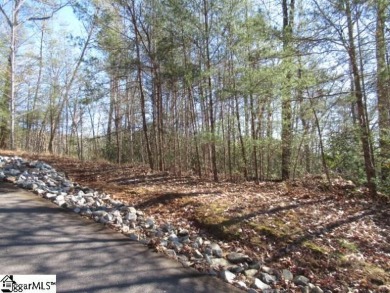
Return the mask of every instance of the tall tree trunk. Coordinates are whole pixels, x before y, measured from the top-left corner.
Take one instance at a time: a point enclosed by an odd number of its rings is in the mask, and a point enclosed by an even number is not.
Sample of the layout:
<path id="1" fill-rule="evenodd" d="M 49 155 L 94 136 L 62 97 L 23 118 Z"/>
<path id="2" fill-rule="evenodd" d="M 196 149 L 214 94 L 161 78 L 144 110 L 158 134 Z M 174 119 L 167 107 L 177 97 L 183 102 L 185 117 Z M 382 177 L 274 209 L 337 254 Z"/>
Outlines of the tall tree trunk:
<path id="1" fill-rule="evenodd" d="M 386 59 L 386 47 L 385 32 L 386 10 L 389 6 L 389 2 L 386 0 L 377 0 L 376 43 L 377 74 L 377 88 L 378 110 L 379 137 L 380 155 L 380 160 L 381 178 L 382 183 L 386 183 L 390 178 L 390 109 L 390 74 Z"/>
<path id="2" fill-rule="evenodd" d="M 139 88 L 140 96 L 140 101 L 142 121 L 143 132 L 145 140 L 149 166 L 154 171 L 154 165 L 151 148 L 146 117 L 146 112 L 145 97 L 142 80 L 142 68 L 140 48 L 141 36 L 138 28 L 137 19 L 135 13 L 135 0 L 131 0 L 131 6 L 128 4 L 126 4 L 126 8 L 127 8 L 131 16 L 131 20 L 134 28 L 135 36 L 135 42 L 137 61 L 137 79 Z"/>
<path id="3" fill-rule="evenodd" d="M 370 142 L 369 144 L 370 136 L 369 129 L 367 123 L 368 120 L 365 114 L 363 99 L 363 95 L 361 85 L 361 79 L 357 63 L 356 48 L 354 42 L 353 24 L 352 17 L 352 13 L 349 0 L 346 0 L 346 11 L 348 31 L 348 40 L 349 44 L 348 52 L 351 65 L 355 90 L 354 95 L 355 95 L 358 114 L 359 127 L 360 133 L 360 137 L 362 144 L 366 175 L 367 183 L 371 196 L 376 196 L 376 184 L 375 182 L 376 174 L 374 166 L 374 159 L 371 154 L 370 149 Z"/>
<path id="4" fill-rule="evenodd" d="M 17 33 L 17 29 L 19 25 L 18 16 L 21 8 L 25 1 L 26 0 L 15 0 L 12 9 L 10 18 L 0 5 L 0 11 L 4 16 L 11 31 L 9 58 L 8 56 L 9 66 L 9 95 L 8 99 L 9 103 L 9 111 L 10 119 L 9 123 L 10 127 L 9 126 L 10 141 L 9 145 L 10 149 L 15 149 L 15 114 L 16 116 L 15 107 L 15 81 L 16 59 L 16 49 Z"/>
<path id="5" fill-rule="evenodd" d="M 292 116 L 290 83 L 291 75 L 289 72 L 287 72 L 285 84 L 282 96 L 282 164 L 281 166 L 282 180 L 286 180 L 290 178 L 291 145 L 292 141 Z M 288 56 L 289 52 L 291 49 L 291 41 L 294 18 L 295 0 L 290 0 L 290 4 L 288 6 L 287 0 L 282 0 L 283 20 L 283 48 L 285 55 L 286 60 L 283 61 L 287 63 L 289 67 L 291 64 L 291 57 Z M 289 71 L 288 67 L 287 71 Z"/>
<path id="6" fill-rule="evenodd" d="M 2 114 L 0 118 L 0 148 L 5 148 L 9 147 L 10 130 L 9 127 L 9 112 L 10 108 L 9 106 L 10 88 L 10 84 L 11 76 L 10 78 L 11 66 L 11 60 L 9 59 L 7 63 L 6 76 L 4 84 L 4 89 L 0 107 Z"/>

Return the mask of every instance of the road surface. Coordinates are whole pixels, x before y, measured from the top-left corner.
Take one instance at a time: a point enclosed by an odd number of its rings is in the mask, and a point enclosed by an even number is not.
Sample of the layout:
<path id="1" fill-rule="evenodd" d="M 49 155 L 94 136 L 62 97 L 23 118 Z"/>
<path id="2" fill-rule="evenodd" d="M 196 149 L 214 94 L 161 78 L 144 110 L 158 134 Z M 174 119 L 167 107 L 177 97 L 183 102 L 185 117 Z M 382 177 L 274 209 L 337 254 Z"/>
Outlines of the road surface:
<path id="1" fill-rule="evenodd" d="M 180 264 L 161 255 L 148 250 L 145 246 L 131 241 L 123 235 L 92 221 L 60 208 L 51 203 L 29 192 L 19 189 L 8 183 L 0 182 L 0 274 L 55 274 L 57 278 L 57 292 L 138 292 L 143 293 L 176 292 L 180 293 L 195 292 L 233 292 L 238 293 L 242 291 L 216 278 L 200 274 L 194 270 L 183 268 Z"/>

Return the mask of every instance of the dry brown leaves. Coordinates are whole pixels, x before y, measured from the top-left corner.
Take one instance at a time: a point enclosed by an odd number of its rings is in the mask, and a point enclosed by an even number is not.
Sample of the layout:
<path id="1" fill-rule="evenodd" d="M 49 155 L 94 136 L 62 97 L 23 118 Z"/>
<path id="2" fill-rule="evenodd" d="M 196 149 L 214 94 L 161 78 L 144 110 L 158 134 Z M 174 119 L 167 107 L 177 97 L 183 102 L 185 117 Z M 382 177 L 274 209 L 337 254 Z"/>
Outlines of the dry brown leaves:
<path id="1" fill-rule="evenodd" d="M 160 222 L 169 222 L 177 226 L 186 227 L 197 233 L 203 233 L 216 238 L 229 250 L 243 251 L 263 261 L 269 266 L 280 269 L 285 268 L 311 277 L 312 281 L 335 292 L 347 292 L 349 288 L 354 288 L 360 292 L 375 290 L 381 285 L 390 285 L 390 204 L 385 202 L 374 202 L 362 192 L 358 195 L 351 193 L 349 182 L 343 182 L 339 177 L 335 190 L 331 192 L 324 189 L 321 179 L 308 177 L 304 180 L 285 183 L 263 182 L 258 185 L 251 183 L 236 184 L 227 182 L 215 183 L 190 177 L 174 177 L 165 172 L 150 173 L 146 167 L 126 165 L 118 166 L 104 162 L 82 162 L 72 159 L 41 155 L 29 155 L 22 152 L 21 156 L 46 161 L 80 184 L 103 191 L 151 214 Z M 11 154 L 2 152 L 5 156 Z"/>

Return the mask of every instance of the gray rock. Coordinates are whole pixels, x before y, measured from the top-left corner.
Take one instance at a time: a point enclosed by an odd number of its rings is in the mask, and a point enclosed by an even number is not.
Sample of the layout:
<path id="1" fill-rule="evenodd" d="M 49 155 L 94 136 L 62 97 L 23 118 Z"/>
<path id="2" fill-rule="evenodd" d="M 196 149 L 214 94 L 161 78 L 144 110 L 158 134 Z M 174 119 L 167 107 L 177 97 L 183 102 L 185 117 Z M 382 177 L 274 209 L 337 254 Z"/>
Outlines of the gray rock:
<path id="1" fill-rule="evenodd" d="M 183 236 L 187 236 L 189 235 L 189 231 L 186 229 L 179 229 L 178 234 L 178 236 L 183 237 Z"/>
<path id="2" fill-rule="evenodd" d="M 281 273 L 282 278 L 285 280 L 292 281 L 293 279 L 293 274 L 291 273 L 292 272 L 286 269 L 283 269 Z"/>
<path id="3" fill-rule="evenodd" d="M 125 219 L 130 222 L 135 222 L 137 219 L 137 215 L 134 213 L 130 213 L 126 215 Z"/>
<path id="4" fill-rule="evenodd" d="M 302 275 L 300 275 L 296 276 L 293 280 L 293 281 L 296 285 L 307 286 L 309 283 L 309 279 L 306 277 Z"/>
<path id="5" fill-rule="evenodd" d="M 132 207 L 127 207 L 128 212 L 131 213 L 135 213 L 136 215 L 137 211 L 134 207 L 130 206 Z"/>
<path id="6" fill-rule="evenodd" d="M 389 293 L 390 291 L 390 284 L 388 285 L 380 285 L 378 288 L 378 292 L 385 293 Z"/>
<path id="7" fill-rule="evenodd" d="M 309 286 L 301 286 L 301 292 L 304 293 L 310 293 L 310 289 Z"/>
<path id="8" fill-rule="evenodd" d="M 58 200 L 56 199 L 52 202 L 54 203 L 61 207 L 66 207 L 66 201 L 62 200 Z"/>
<path id="9" fill-rule="evenodd" d="M 98 211 L 93 211 L 92 213 L 94 216 L 103 217 L 107 214 L 107 212 L 102 210 L 96 210 Z"/>
<path id="10" fill-rule="evenodd" d="M 103 224 L 105 224 L 109 222 L 109 219 L 108 221 L 105 217 L 101 217 L 101 219 L 100 217 L 98 221 Z"/>
<path id="11" fill-rule="evenodd" d="M 239 263 L 247 261 L 249 258 L 248 256 L 242 253 L 232 252 L 227 255 L 227 259 L 232 263 Z"/>
<path id="12" fill-rule="evenodd" d="M 190 241 L 188 234 L 187 236 L 185 236 L 179 237 L 179 241 L 184 244 L 187 243 L 191 242 Z"/>
<path id="13" fill-rule="evenodd" d="M 166 255 L 170 256 L 168 257 L 176 258 L 176 254 L 175 250 L 169 249 L 168 249 L 165 251 Z"/>
<path id="14" fill-rule="evenodd" d="M 253 278 L 258 272 L 258 270 L 254 269 L 247 269 L 249 270 L 245 270 L 244 274 L 248 277 L 251 278 Z"/>
<path id="15" fill-rule="evenodd" d="M 239 281 L 236 283 L 239 288 L 246 290 L 247 288 L 247 284 L 246 286 L 245 282 L 241 281 Z"/>
<path id="16" fill-rule="evenodd" d="M 252 287 L 257 289 L 264 290 L 271 289 L 271 287 L 267 284 L 263 283 L 262 281 L 257 278 L 255 278 L 253 283 L 252 286 Z"/>
<path id="17" fill-rule="evenodd" d="M 212 255 L 212 251 L 211 247 L 207 247 L 204 249 L 204 253 L 207 255 L 211 255 L 210 256 Z"/>
<path id="18" fill-rule="evenodd" d="M 236 265 L 235 266 L 229 267 L 228 270 L 236 274 L 239 274 L 245 271 L 244 267 Z"/>
<path id="19" fill-rule="evenodd" d="M 92 211 L 88 208 L 84 210 L 85 209 L 83 209 L 80 214 L 86 216 L 92 216 Z"/>
<path id="20" fill-rule="evenodd" d="M 161 229 L 157 229 L 155 236 L 160 238 L 164 236 L 165 234 Z"/>
<path id="21" fill-rule="evenodd" d="M 174 231 L 174 228 L 171 224 L 167 223 L 163 223 L 161 226 L 162 231 L 167 233 L 172 231 L 173 229 Z"/>
<path id="22" fill-rule="evenodd" d="M 236 277 L 237 276 L 233 273 L 227 270 L 223 270 L 220 274 L 221 278 L 225 281 L 229 283 L 232 283 L 233 281 Z"/>
<path id="23" fill-rule="evenodd" d="M 115 218 L 115 222 L 118 224 L 123 224 L 123 220 L 121 216 L 116 216 Z"/>
<path id="24" fill-rule="evenodd" d="M 138 241 L 139 239 L 139 235 L 135 233 L 130 233 L 129 236 L 130 239 L 134 241 Z"/>
<path id="25" fill-rule="evenodd" d="M 114 217 L 111 213 L 107 213 L 103 216 L 104 218 L 107 222 L 113 222 L 114 218 Z"/>
<path id="26" fill-rule="evenodd" d="M 262 272 L 261 274 L 260 272 L 260 278 L 264 283 L 268 284 L 272 284 L 276 282 L 276 277 L 267 273 Z"/>
<path id="27" fill-rule="evenodd" d="M 16 169 L 11 169 L 6 172 L 6 173 L 10 174 L 12 176 L 16 176 L 22 173 L 20 172 L 22 171 L 20 171 Z"/>
<path id="28" fill-rule="evenodd" d="M 212 257 L 211 259 L 210 255 L 206 254 L 204 255 L 204 259 L 205 259 L 207 263 L 211 265 L 212 263 Z"/>
<path id="29" fill-rule="evenodd" d="M 53 199 L 57 197 L 57 195 L 53 193 L 47 193 L 43 196 L 48 199 Z"/>
<path id="30" fill-rule="evenodd" d="M 36 183 L 30 182 L 32 183 L 27 183 L 25 187 L 26 188 L 30 190 L 35 190 L 39 187 L 38 186 Z"/>
<path id="31" fill-rule="evenodd" d="M 182 249 L 184 245 L 181 243 L 177 241 L 173 241 L 172 243 L 171 241 L 171 245 L 176 252 L 180 252 Z"/>
<path id="32" fill-rule="evenodd" d="M 125 225 L 122 225 L 121 231 L 123 232 L 121 233 L 128 233 L 130 230 L 129 226 Z"/>
<path id="33" fill-rule="evenodd" d="M 232 265 L 231 264 L 231 263 L 226 260 L 227 259 L 221 258 L 210 258 L 211 265 L 214 267 L 221 267 L 226 268 Z"/>
<path id="34" fill-rule="evenodd" d="M 310 293 L 322 293 L 324 292 L 319 286 L 315 286 L 312 288 L 310 288 Z"/>
<path id="35" fill-rule="evenodd" d="M 151 218 L 147 218 L 149 219 L 146 219 L 144 226 L 146 229 L 153 229 L 154 225 L 154 220 Z"/>
<path id="36" fill-rule="evenodd" d="M 45 190 L 39 188 L 35 190 L 35 194 L 36 193 L 41 196 L 44 194 L 45 194 Z"/>
<path id="37" fill-rule="evenodd" d="M 178 237 L 175 233 L 171 233 L 168 238 L 169 241 L 178 242 L 179 242 L 179 238 Z"/>
<path id="38" fill-rule="evenodd" d="M 73 211 L 76 213 L 80 213 L 81 211 L 82 210 L 78 207 L 76 207 Z"/>
<path id="39" fill-rule="evenodd" d="M 223 254 L 222 256 L 222 250 L 218 244 L 217 243 L 213 243 L 211 244 L 212 254 L 217 257 L 222 258 Z"/>
<path id="40" fill-rule="evenodd" d="M 203 241 L 202 237 L 196 237 L 196 238 L 194 243 L 199 244 L 197 245 L 201 246 L 203 245 Z"/>
<path id="41" fill-rule="evenodd" d="M 122 204 L 123 203 L 117 200 L 109 199 L 107 200 L 114 206 L 121 206 Z"/>
<path id="42" fill-rule="evenodd" d="M 272 268 L 265 266 L 261 266 L 260 270 L 261 268 L 261 272 L 262 271 L 269 274 L 272 274 L 273 270 Z"/>
<path id="43" fill-rule="evenodd" d="M 65 196 L 63 195 L 58 195 L 55 199 L 57 202 L 62 201 L 66 200 L 65 199 Z"/>
<path id="44" fill-rule="evenodd" d="M 261 266 L 261 262 L 259 261 L 253 261 L 249 263 L 248 264 L 248 268 L 253 269 L 259 270 Z"/>
<path id="45" fill-rule="evenodd" d="M 194 252 L 194 257 L 199 258 L 199 259 L 203 258 L 203 256 L 201 252 L 197 249 L 195 249 Z"/>
<path id="46" fill-rule="evenodd" d="M 185 255 L 181 254 L 177 256 L 177 258 L 179 261 L 184 262 L 188 261 L 188 257 Z"/>

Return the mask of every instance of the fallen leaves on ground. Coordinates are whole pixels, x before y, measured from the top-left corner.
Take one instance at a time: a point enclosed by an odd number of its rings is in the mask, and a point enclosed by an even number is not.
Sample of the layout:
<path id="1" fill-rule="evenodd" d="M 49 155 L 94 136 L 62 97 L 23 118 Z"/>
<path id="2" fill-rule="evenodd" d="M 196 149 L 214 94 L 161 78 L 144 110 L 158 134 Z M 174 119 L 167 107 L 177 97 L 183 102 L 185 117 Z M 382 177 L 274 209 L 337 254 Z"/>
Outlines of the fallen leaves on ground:
<path id="1" fill-rule="evenodd" d="M 30 155 L 22 152 L 21 156 L 46 161 L 59 170 L 64 172 L 75 182 L 110 194 L 115 198 L 123 201 L 154 216 L 157 221 L 170 223 L 177 226 L 186 227 L 214 238 L 230 251 L 242 251 L 252 257 L 263 261 L 265 265 L 278 269 L 288 269 L 295 273 L 309 276 L 312 282 L 335 292 L 347 292 L 349 287 L 364 292 L 375 290 L 381 285 L 390 285 L 390 205 L 386 198 L 376 201 L 368 197 L 362 189 L 358 193 L 351 182 L 340 179 L 334 180 L 334 189 L 330 191 L 325 188 L 324 179 L 312 176 L 298 181 L 284 182 L 262 182 L 257 185 L 251 182 L 237 183 L 224 182 L 216 183 L 191 177 L 175 177 L 166 172 L 149 172 L 148 167 L 127 165 L 119 166 L 105 162 L 81 162 L 77 160 L 46 155 Z M 4 151 L 3 155 L 11 155 Z"/>

